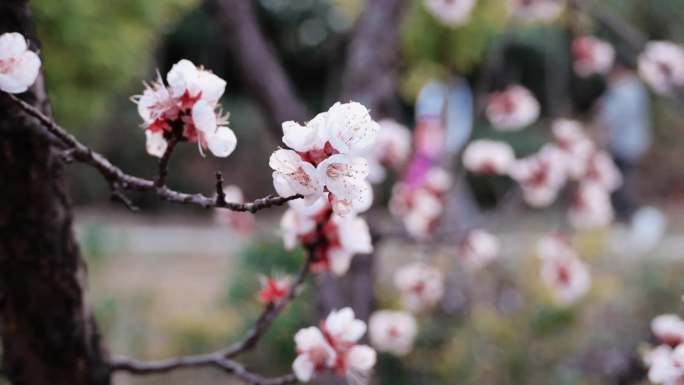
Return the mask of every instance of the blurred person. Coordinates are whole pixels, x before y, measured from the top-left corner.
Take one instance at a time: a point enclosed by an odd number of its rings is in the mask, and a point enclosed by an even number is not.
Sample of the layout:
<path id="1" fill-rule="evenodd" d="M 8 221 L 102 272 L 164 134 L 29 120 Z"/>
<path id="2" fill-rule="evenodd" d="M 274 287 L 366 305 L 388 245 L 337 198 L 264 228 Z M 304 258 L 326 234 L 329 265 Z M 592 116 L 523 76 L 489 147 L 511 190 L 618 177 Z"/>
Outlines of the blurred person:
<path id="1" fill-rule="evenodd" d="M 650 122 L 650 104 L 648 92 L 646 88 L 635 72 L 622 63 L 617 63 L 607 78 L 607 90 L 599 103 L 598 118 L 603 144 L 607 147 L 623 176 L 623 183 L 612 195 L 612 200 L 618 220 L 625 221 L 630 221 L 632 216 L 639 206 L 635 190 L 635 172 L 641 160 L 651 146 L 652 138 Z"/>

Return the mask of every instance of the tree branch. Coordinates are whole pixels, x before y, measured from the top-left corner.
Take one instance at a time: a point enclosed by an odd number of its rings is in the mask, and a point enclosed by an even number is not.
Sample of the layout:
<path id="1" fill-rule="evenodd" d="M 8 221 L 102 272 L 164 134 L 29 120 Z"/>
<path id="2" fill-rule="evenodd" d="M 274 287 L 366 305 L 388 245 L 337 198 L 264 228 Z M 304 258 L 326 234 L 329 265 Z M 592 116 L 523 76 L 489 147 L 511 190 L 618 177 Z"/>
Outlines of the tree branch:
<path id="1" fill-rule="evenodd" d="M 37 119 L 47 131 L 45 135 L 51 135 L 61 142 L 66 146 L 70 157 L 79 162 L 91 165 L 100 172 L 110 184 L 117 198 L 121 198 L 122 190 L 143 191 L 154 191 L 159 198 L 172 203 L 193 205 L 208 208 L 223 208 L 235 211 L 254 213 L 262 209 L 282 205 L 289 201 L 302 198 L 299 194 L 288 197 L 282 197 L 275 195 L 271 195 L 246 203 L 239 203 L 227 202 L 219 196 L 211 197 L 200 194 L 191 194 L 175 191 L 164 185 L 167 165 L 172 151 L 175 144 L 171 141 L 166 152 L 160 161 L 160 172 L 157 181 L 145 179 L 127 174 L 103 156 L 85 145 L 51 119 L 34 107 L 11 94 L 5 94 L 8 98 L 29 115 Z"/>
<path id="2" fill-rule="evenodd" d="M 236 0 L 209 0 L 208 5 L 213 16 L 222 30 L 222 36 L 228 49 L 240 68 L 246 87 L 259 102 L 269 117 L 269 133 L 279 142 L 282 135 L 280 127 L 281 122 L 292 120 L 303 122 L 309 120 L 312 116 L 296 93 L 284 69 L 275 56 L 273 47 L 269 43 L 260 29 L 254 9 L 254 1 Z"/>
<path id="3" fill-rule="evenodd" d="M 116 358 L 111 360 L 111 371 L 125 371 L 135 374 L 146 374 L 163 373 L 182 368 L 213 366 L 218 366 L 230 372 L 252 384 L 261 385 L 274 385 L 294 382 L 295 378 L 291 375 L 269 379 L 264 378 L 247 371 L 238 363 L 230 359 L 253 348 L 269 328 L 275 319 L 299 293 L 299 290 L 309 273 L 314 254 L 311 249 L 306 259 L 290 289 L 288 295 L 275 305 L 271 304 L 266 305 L 252 328 L 243 338 L 224 349 L 205 354 L 176 357 L 164 360 L 154 361 L 140 361 L 127 358 Z"/>

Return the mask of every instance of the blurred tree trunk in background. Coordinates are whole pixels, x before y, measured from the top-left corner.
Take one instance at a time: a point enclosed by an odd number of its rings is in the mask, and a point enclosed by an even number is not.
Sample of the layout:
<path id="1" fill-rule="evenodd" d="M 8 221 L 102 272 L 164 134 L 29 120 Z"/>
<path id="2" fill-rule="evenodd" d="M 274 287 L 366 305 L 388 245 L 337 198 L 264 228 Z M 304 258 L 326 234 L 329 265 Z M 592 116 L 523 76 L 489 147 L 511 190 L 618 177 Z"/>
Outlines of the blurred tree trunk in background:
<path id="1" fill-rule="evenodd" d="M 61 167 L 58 151 L 38 132 L 43 128 L 27 117 L 3 93 L 0 97 L 0 177 L 4 184 L 0 190 L 0 291 L 0 334 L 2 338 L 3 372 L 14 385 L 109 385 L 110 375 L 93 317 L 85 301 L 84 288 L 86 281 L 85 267 L 72 231 L 72 209 L 62 186 Z M 27 0 L 3 0 L 0 4 L 0 32 L 19 32 L 36 42 L 30 9 Z M 40 76 L 35 86 L 21 97 L 49 115 L 51 108 Z"/>

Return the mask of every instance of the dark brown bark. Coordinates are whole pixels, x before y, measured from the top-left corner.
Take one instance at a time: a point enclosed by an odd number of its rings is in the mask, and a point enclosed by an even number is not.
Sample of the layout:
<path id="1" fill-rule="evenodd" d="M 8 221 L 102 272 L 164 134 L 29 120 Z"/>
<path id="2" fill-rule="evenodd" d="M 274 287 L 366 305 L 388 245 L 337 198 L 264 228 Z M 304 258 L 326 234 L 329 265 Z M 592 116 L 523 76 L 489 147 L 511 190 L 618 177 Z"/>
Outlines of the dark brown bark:
<path id="1" fill-rule="evenodd" d="M 60 160 L 40 125 L 22 111 L 5 95 L 0 95 L 0 179 L 4 183 L 0 191 L 0 270 L 0 331 L 3 347 L 3 370 L 14 385 L 104 385 L 110 382 L 109 370 L 92 315 L 84 299 L 85 267 L 73 235 L 71 207 L 62 185 Z M 0 33 L 11 31 L 19 32 L 30 38 L 33 46 L 36 42 L 28 2 L 24 0 L 5 0 L 0 3 Z M 48 115 L 49 106 L 41 78 L 32 89 L 21 97 Z"/>
<path id="2" fill-rule="evenodd" d="M 268 130 L 279 143 L 282 134 L 281 123 L 290 120 L 305 122 L 312 118 L 305 105 L 297 95 L 285 71 L 274 54 L 274 50 L 260 30 L 254 8 L 253 1 L 239 0 L 208 0 L 207 5 L 222 31 L 222 36 L 233 60 L 237 61 L 244 82 L 249 92 L 253 94 L 261 105 L 268 119 Z"/>

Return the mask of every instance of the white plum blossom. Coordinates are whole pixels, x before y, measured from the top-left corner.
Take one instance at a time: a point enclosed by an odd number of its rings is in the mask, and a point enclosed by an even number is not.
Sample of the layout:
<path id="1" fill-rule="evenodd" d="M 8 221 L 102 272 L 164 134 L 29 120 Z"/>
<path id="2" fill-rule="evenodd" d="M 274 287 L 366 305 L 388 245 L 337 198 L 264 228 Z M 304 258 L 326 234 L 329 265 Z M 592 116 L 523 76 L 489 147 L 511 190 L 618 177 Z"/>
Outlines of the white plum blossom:
<path id="1" fill-rule="evenodd" d="M 329 137 L 328 139 L 333 148 L 342 153 L 348 153 L 354 151 L 360 151 L 372 145 L 376 138 L 380 126 L 371 117 L 367 108 L 361 104 L 356 102 L 341 103 L 337 102 L 327 111 L 327 128 Z"/>
<path id="2" fill-rule="evenodd" d="M 612 68 L 615 56 L 615 50 L 609 43 L 592 36 L 579 36 L 573 40 L 571 49 L 574 57 L 574 63 L 573 67 L 575 72 L 582 77 L 587 77 L 596 74 L 606 75 Z"/>
<path id="3" fill-rule="evenodd" d="M 337 359 L 337 353 L 329 343 L 321 331 L 316 327 L 308 327 L 297 332 L 294 337 L 296 346 L 297 356 L 292 365 L 293 370 L 298 380 L 304 382 L 308 382 L 313 378 L 315 374 L 327 369 L 333 368 Z"/>
<path id="4" fill-rule="evenodd" d="M 354 216 L 341 217 L 337 215 L 333 214 L 330 219 L 330 223 L 335 226 L 328 226 L 328 232 L 329 236 L 335 229 L 337 234 L 332 237 L 328 254 L 330 269 L 333 273 L 339 276 L 343 275 L 348 271 L 352 258 L 356 254 L 366 254 L 373 251 L 373 247 L 369 229 L 366 221 L 362 218 Z"/>
<path id="5" fill-rule="evenodd" d="M 298 152 L 306 152 L 314 150 L 322 150 L 328 140 L 327 121 L 327 111 L 319 114 L 304 125 L 291 121 L 284 122 L 282 125 L 283 133 L 282 141 L 289 147 Z"/>
<path id="6" fill-rule="evenodd" d="M 424 4 L 427 11 L 438 21 L 442 24 L 448 26 L 458 26 L 467 23 L 470 15 L 476 3 L 476 0 L 424 0 Z"/>
<path id="7" fill-rule="evenodd" d="M 534 207 L 545 207 L 551 204 L 556 198 L 561 188 L 565 185 L 566 179 L 566 159 L 559 148 L 553 145 L 546 144 L 538 153 L 523 159 L 516 161 L 510 170 L 510 176 L 519 183 L 523 193 L 523 197 L 528 204 Z"/>
<path id="8" fill-rule="evenodd" d="M 311 237 L 315 237 L 315 233 L 317 226 L 317 217 L 325 215 L 324 213 L 328 210 L 329 206 L 325 198 L 321 198 L 310 205 L 300 201 L 295 200 L 290 202 L 290 208 L 286 211 L 281 219 L 280 224 L 284 244 L 286 249 L 290 250 L 295 248 L 299 242 Z"/>
<path id="9" fill-rule="evenodd" d="M 335 212 L 341 215 L 345 215 L 355 212 L 360 212 L 359 208 L 368 206 L 368 198 L 373 196 L 368 191 L 371 187 L 365 180 L 369 172 L 368 161 L 362 157 L 355 157 L 343 154 L 337 154 L 331 156 L 319 163 L 316 170 L 318 174 L 318 180 L 325 185 L 331 196 L 331 203 Z"/>
<path id="10" fill-rule="evenodd" d="M 569 254 L 559 254 L 553 257 L 549 257 L 542 259 L 541 275 L 543 283 L 551 290 L 554 299 L 560 304 L 565 305 L 569 305 L 575 302 L 587 294 L 591 286 L 591 278 L 588 267 L 573 253 Z"/>
<path id="11" fill-rule="evenodd" d="M 356 102 L 342 103 L 337 102 L 327 111 L 319 114 L 304 126 L 292 121 L 283 123 L 283 142 L 292 149 L 278 149 L 271 156 L 270 166 L 274 169 L 273 178 L 274 186 L 279 195 L 286 197 L 296 194 L 303 195 L 305 201 L 311 203 L 323 196 L 328 199 L 335 213 L 342 216 L 357 214 L 370 208 L 372 201 L 372 190 L 367 180 L 369 173 L 369 161 L 362 154 L 374 144 L 379 128 L 379 124 L 372 120 L 368 111 L 364 106 Z"/>
<path id="12" fill-rule="evenodd" d="M 14 32 L 0 34 L 0 91 L 14 94 L 26 92 L 29 87 L 34 84 L 38 76 L 41 65 L 41 61 L 38 55 L 29 49 L 29 44 L 26 38 L 22 34 Z"/>
<path id="13" fill-rule="evenodd" d="M 536 121 L 540 113 L 540 107 L 539 103 L 532 93 L 526 88 L 520 85 L 511 85 L 504 90 L 492 93 L 489 97 L 487 102 L 486 113 L 488 119 L 494 128 L 500 131 L 518 131 L 530 125 Z"/>
<path id="14" fill-rule="evenodd" d="M 310 163 L 302 159 L 298 153 L 291 150 L 279 149 L 272 154 L 269 161 L 269 166 L 274 170 L 273 175 L 274 187 L 278 194 L 285 197 L 297 194 L 300 194 L 311 201 L 315 201 L 323 192 L 323 188 L 320 182 L 314 166 Z"/>
<path id="15" fill-rule="evenodd" d="M 225 90 L 226 82 L 212 73 L 196 66 L 190 61 L 183 59 L 174 65 L 167 75 L 168 87 L 159 74 L 155 82 L 145 84 L 145 89 L 141 95 L 136 95 L 132 99 L 137 105 L 138 112 L 143 121 L 148 143 L 146 147 L 149 154 L 158 157 L 163 156 L 166 146 L 160 143 L 162 139 L 166 141 L 172 139 L 197 143 L 201 154 L 205 148 L 218 157 L 227 157 L 235 150 L 237 139 L 234 133 L 228 126 L 228 114 L 220 114 L 218 102 Z"/>
<path id="16" fill-rule="evenodd" d="M 601 187 L 607 192 L 614 192 L 621 186 L 623 182 L 621 174 L 610 155 L 603 151 L 599 151 L 592 154 L 588 161 L 586 172 L 582 180 L 585 182 L 593 183 Z"/>
<path id="17" fill-rule="evenodd" d="M 684 346 L 682 345 L 675 348 L 665 345 L 659 345 L 644 355 L 644 363 L 649 367 L 648 376 L 649 381 L 654 384 L 671 385 L 676 385 L 681 384 L 684 380 Z"/>
<path id="18" fill-rule="evenodd" d="M 381 310 L 373 313 L 370 318 L 369 323 L 369 336 L 372 346 L 381 352 L 385 352 L 400 356 L 406 355 L 412 351 L 414 341 L 418 332 L 416 319 L 410 313 L 403 311 Z"/>
<path id="19" fill-rule="evenodd" d="M 602 187 L 594 183 L 581 183 L 576 192 L 574 201 L 568 212 L 568 220 L 573 227 L 580 229 L 588 229 L 606 226 L 612 222 L 614 215 L 609 193 Z"/>
<path id="20" fill-rule="evenodd" d="M 215 105 L 219 101 L 225 90 L 226 82 L 222 79 L 209 71 L 196 67 L 190 60 L 184 59 L 173 65 L 166 78 L 173 96 L 182 99 L 185 103 L 189 100 L 203 100 L 211 105 Z"/>
<path id="21" fill-rule="evenodd" d="M 684 85 L 684 48 L 679 45 L 666 41 L 650 41 L 645 47 L 638 60 L 638 68 L 640 76 L 648 83 L 655 92 L 662 94 L 667 94 L 671 92 L 676 88 Z"/>
<path id="22" fill-rule="evenodd" d="M 651 329 L 654 335 L 660 343 L 674 347 L 684 343 L 684 321 L 677 314 L 663 314 L 654 318 L 651 323 Z"/>
<path id="23" fill-rule="evenodd" d="M 411 133 L 408 128 L 390 119 L 384 119 L 378 122 L 380 128 L 374 145 L 357 154 L 369 160 L 369 173 L 368 180 L 372 183 L 381 183 L 385 178 L 387 173 L 385 167 L 391 168 L 399 172 L 410 156 L 412 142 Z"/>
<path id="24" fill-rule="evenodd" d="M 362 321 L 355 318 L 355 314 L 351 308 L 345 308 L 338 311 L 334 309 L 322 324 L 320 328 L 310 327 L 300 330 L 295 336 L 296 347 L 298 355 L 293 364 L 293 369 L 298 380 L 302 382 L 308 382 L 317 374 L 328 371 L 351 378 L 367 377 L 376 362 L 376 352 L 369 346 L 356 344 L 366 332 L 366 324 Z"/>
<path id="25" fill-rule="evenodd" d="M 420 262 L 416 262 L 402 267 L 397 270 L 394 275 L 394 284 L 400 293 L 401 303 L 407 309 L 414 312 L 423 312 L 432 308 L 441 300 L 444 294 L 444 278 L 442 273 L 435 268 Z"/>
<path id="26" fill-rule="evenodd" d="M 586 173 L 591 159 L 596 150 L 594 143 L 586 134 L 581 123 L 577 121 L 566 119 L 559 119 L 553 122 L 552 129 L 553 135 L 557 145 L 561 152 L 565 157 L 565 162 L 568 178 L 574 180 L 580 180 Z"/>
<path id="27" fill-rule="evenodd" d="M 160 158 L 163 156 L 167 149 L 168 143 L 164 137 L 162 132 L 156 132 L 148 130 L 145 131 L 146 139 L 146 149 L 147 153 L 153 156 Z"/>
<path id="28" fill-rule="evenodd" d="M 355 318 L 354 312 L 351 308 L 347 307 L 340 310 L 335 310 L 330 313 L 323 324 L 323 331 L 335 342 L 334 346 L 350 344 L 356 343 L 366 332 L 366 324 L 361 320 Z"/>
<path id="29" fill-rule="evenodd" d="M 565 8 L 565 0 L 508 0 L 509 10 L 512 16 L 525 22 L 542 22 L 546 23 L 551 22 L 558 18 Z"/>
<path id="30" fill-rule="evenodd" d="M 512 148 L 508 143 L 484 139 L 472 141 L 466 148 L 463 154 L 463 162 L 464 166 L 467 170 L 477 174 L 493 175 L 506 174 L 515 160 L 515 156 Z"/>
<path id="31" fill-rule="evenodd" d="M 403 183 L 399 183 L 394 186 L 390 203 L 390 210 L 392 214 L 402 220 L 405 228 L 410 235 L 418 239 L 424 239 L 428 237 L 442 215 L 444 206 L 445 194 L 451 183 L 451 177 L 442 170 L 429 171 L 423 186 L 417 188 Z"/>
<path id="32" fill-rule="evenodd" d="M 476 229 L 469 232 L 460 246 L 458 252 L 459 259 L 467 269 L 472 270 L 481 269 L 499 257 L 500 247 L 500 242 L 498 238 L 489 232 L 480 229 Z"/>

